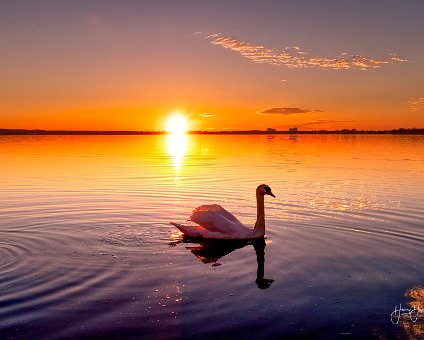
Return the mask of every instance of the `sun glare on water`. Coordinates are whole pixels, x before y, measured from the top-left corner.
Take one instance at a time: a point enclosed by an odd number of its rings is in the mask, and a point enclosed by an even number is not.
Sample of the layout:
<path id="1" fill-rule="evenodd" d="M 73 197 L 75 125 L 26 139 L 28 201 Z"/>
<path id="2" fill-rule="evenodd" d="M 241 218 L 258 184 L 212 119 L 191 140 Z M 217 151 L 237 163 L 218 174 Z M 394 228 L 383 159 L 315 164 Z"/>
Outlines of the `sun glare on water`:
<path id="1" fill-rule="evenodd" d="M 183 114 L 177 113 L 172 114 L 167 121 L 166 127 L 166 131 L 169 133 L 174 134 L 185 134 L 188 130 L 188 122 L 186 118 Z"/>
<path id="2" fill-rule="evenodd" d="M 172 157 L 175 170 L 178 172 L 182 166 L 184 157 L 187 151 L 188 139 L 186 133 L 189 129 L 189 124 L 187 118 L 183 114 L 179 112 L 174 112 L 168 119 L 166 123 L 166 130 L 169 134 L 167 139 L 168 149 L 169 152 Z"/>

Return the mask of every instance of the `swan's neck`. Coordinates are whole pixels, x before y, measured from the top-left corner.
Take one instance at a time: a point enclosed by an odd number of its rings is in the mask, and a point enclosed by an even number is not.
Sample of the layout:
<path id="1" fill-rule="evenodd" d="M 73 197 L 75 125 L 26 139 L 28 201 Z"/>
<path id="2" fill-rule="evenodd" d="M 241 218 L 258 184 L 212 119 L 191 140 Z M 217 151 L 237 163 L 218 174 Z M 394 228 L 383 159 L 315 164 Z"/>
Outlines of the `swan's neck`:
<path id="1" fill-rule="evenodd" d="M 255 238 L 264 237 L 265 233 L 265 221 L 264 200 L 264 196 L 260 194 L 256 193 L 257 205 L 257 220 L 255 224 L 254 231 L 254 235 L 253 235 Z"/>

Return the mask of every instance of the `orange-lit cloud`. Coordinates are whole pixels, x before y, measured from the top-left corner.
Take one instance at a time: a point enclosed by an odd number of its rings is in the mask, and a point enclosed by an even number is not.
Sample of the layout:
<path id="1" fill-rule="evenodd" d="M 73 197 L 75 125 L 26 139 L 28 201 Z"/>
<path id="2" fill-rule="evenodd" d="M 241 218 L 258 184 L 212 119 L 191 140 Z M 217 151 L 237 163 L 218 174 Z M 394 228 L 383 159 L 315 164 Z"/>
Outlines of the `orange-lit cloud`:
<path id="1" fill-rule="evenodd" d="M 409 61 L 394 54 L 390 54 L 384 58 L 371 58 L 359 55 L 349 55 L 343 52 L 340 56 L 332 57 L 308 57 L 308 52 L 301 50 L 299 46 L 287 47 L 282 51 L 271 49 L 261 45 L 255 45 L 235 38 L 223 36 L 220 32 L 206 36 L 206 38 L 211 40 L 211 43 L 233 51 L 238 53 L 244 57 L 256 63 L 263 64 L 269 64 L 279 66 L 285 66 L 291 68 L 311 68 L 311 67 L 335 70 L 340 70 L 355 69 L 366 70 L 374 68 L 378 68 L 384 65 Z"/>
<path id="2" fill-rule="evenodd" d="M 355 122 L 352 120 L 347 120 L 329 119 L 316 119 L 318 120 L 309 121 L 297 124 L 298 127 L 306 127 L 310 126 L 327 124 L 340 123 L 351 123 Z"/>
<path id="3" fill-rule="evenodd" d="M 206 118 L 210 118 L 215 116 L 215 114 L 211 113 L 203 113 L 199 114 L 201 117 Z"/>
<path id="4" fill-rule="evenodd" d="M 412 99 L 408 100 L 408 103 L 410 110 L 415 111 L 417 111 L 424 108 L 424 97 L 420 97 L 416 98 L 410 98 Z"/>
<path id="5" fill-rule="evenodd" d="M 296 107 L 274 107 L 272 108 L 266 109 L 259 112 L 261 114 L 268 114 L 285 115 L 300 114 L 304 113 L 319 112 L 323 112 L 319 110 L 313 110 L 303 109 Z"/>

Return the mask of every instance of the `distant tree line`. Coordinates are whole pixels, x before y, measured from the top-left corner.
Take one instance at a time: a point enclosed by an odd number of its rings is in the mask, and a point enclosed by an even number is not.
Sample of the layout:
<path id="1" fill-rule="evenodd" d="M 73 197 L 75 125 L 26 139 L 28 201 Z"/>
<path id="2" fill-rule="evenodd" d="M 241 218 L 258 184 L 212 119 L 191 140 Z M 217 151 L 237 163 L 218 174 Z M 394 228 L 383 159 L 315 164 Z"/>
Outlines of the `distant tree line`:
<path id="1" fill-rule="evenodd" d="M 295 127 L 285 131 L 279 130 L 272 128 L 267 128 L 267 130 L 253 130 L 213 131 L 192 131 L 188 134 L 268 134 L 385 134 L 408 135 L 424 135 L 424 128 L 403 128 L 388 130 L 361 130 L 353 129 L 331 130 L 322 130 L 300 131 Z M 0 129 L 0 135 L 153 135 L 168 134 L 164 131 L 91 131 L 69 130 L 44 130 L 36 129 L 32 130 L 24 129 Z"/>
<path id="2" fill-rule="evenodd" d="M 92 131 L 86 130 L 88 131 L 80 130 L 44 130 L 36 129 L 32 130 L 24 129 L 0 129 L 0 135 L 136 135 L 165 134 L 165 131 L 98 131 L 94 130 Z"/>

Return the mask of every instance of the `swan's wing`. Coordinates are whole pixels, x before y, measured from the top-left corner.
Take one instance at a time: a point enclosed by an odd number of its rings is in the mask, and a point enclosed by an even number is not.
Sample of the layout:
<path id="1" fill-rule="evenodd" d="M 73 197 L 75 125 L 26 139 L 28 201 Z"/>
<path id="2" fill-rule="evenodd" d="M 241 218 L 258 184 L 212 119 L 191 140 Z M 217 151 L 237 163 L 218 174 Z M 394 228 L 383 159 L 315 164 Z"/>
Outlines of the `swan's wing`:
<path id="1" fill-rule="evenodd" d="M 228 220 L 232 222 L 241 226 L 243 226 L 243 225 L 236 217 L 221 206 L 217 204 L 214 204 L 210 205 L 204 205 L 200 206 L 193 211 L 193 215 L 198 212 L 205 211 L 209 211 L 214 212 L 224 217 Z"/>
<path id="2" fill-rule="evenodd" d="M 231 214 L 221 207 L 217 205 L 213 205 L 209 206 L 202 206 L 194 210 L 192 216 L 191 214 L 190 220 L 198 224 L 209 231 L 230 234 L 238 234 L 246 232 L 247 228 L 236 218 Z"/>

